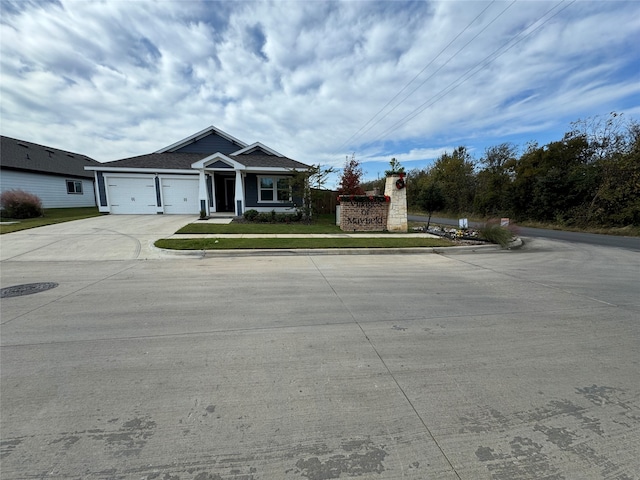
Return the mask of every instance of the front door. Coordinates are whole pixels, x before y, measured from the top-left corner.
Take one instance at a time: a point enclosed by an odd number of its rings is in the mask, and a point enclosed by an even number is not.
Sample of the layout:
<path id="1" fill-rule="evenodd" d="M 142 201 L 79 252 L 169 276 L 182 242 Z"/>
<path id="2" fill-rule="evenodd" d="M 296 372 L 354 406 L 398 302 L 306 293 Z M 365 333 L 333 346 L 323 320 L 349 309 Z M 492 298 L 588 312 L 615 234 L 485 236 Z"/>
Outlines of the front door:
<path id="1" fill-rule="evenodd" d="M 216 207 L 216 212 L 235 212 L 235 176 L 222 175 L 216 173 L 214 176 L 215 187 Z"/>

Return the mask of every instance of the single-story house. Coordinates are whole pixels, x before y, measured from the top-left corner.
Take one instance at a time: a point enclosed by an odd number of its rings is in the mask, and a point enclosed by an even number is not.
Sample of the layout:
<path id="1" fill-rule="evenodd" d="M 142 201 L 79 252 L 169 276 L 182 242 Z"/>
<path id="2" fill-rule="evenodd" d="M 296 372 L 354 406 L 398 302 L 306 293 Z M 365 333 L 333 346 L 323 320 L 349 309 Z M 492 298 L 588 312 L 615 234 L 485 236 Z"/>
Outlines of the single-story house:
<path id="1" fill-rule="evenodd" d="M 94 187 L 94 174 L 86 171 L 84 167 L 99 165 L 98 162 L 84 155 L 37 144 L 4 136 L 0 136 L 0 191 L 18 189 L 37 195 L 41 200 L 44 208 L 63 208 L 96 206 L 96 197 Z"/>
<path id="2" fill-rule="evenodd" d="M 86 166 L 86 170 L 94 172 L 99 210 L 104 213 L 119 214 L 206 214 L 225 213 L 238 216 L 248 209 L 283 212 L 292 211 L 295 201 L 289 188 L 289 179 L 295 171 L 306 170 L 309 166 L 287 157 L 260 143 L 247 144 L 215 127 L 211 126 L 203 130 L 153 153 L 104 163 L 97 166 Z"/>

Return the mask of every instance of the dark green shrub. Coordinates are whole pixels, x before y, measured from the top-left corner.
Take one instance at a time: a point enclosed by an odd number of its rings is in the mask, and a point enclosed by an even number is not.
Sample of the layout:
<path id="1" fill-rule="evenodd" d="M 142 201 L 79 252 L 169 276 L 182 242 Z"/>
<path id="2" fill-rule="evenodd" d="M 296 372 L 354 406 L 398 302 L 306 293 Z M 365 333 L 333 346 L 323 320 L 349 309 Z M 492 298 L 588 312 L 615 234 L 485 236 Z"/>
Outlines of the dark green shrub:
<path id="1" fill-rule="evenodd" d="M 245 211 L 243 215 L 246 221 L 253 221 L 255 220 L 259 213 L 258 211 L 254 209 L 250 209 L 250 210 Z"/>
<path id="2" fill-rule="evenodd" d="M 272 221 L 272 217 L 271 212 L 260 212 L 255 216 L 254 221 L 262 223 L 271 223 Z"/>
<path id="3" fill-rule="evenodd" d="M 42 206 L 42 202 L 38 196 L 22 190 L 13 189 L 3 192 L 0 196 L 0 205 L 3 210 L 3 216 L 7 218 L 20 219 L 34 218 L 43 216 L 44 212 Z"/>

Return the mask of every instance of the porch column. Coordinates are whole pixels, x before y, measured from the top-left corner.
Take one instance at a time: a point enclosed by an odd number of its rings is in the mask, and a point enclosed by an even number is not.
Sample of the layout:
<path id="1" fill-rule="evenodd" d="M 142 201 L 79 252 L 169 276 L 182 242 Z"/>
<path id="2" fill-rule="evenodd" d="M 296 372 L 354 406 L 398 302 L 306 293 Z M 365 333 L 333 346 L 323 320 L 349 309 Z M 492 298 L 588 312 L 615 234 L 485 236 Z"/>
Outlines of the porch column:
<path id="1" fill-rule="evenodd" d="M 205 216 L 209 214 L 207 195 L 206 177 L 204 169 L 199 171 L 199 197 L 200 211 L 205 212 Z"/>
<path id="2" fill-rule="evenodd" d="M 236 170 L 235 173 L 236 176 L 235 181 L 235 208 L 236 216 L 242 216 L 245 207 L 244 202 L 244 195 L 243 176 L 240 170 Z"/>

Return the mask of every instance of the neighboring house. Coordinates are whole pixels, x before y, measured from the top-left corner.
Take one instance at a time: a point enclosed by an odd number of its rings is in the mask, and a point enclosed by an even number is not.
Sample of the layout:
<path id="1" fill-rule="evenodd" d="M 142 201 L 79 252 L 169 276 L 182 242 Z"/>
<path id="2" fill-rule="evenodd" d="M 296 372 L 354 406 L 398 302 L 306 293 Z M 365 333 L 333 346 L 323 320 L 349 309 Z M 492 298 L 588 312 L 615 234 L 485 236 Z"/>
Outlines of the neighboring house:
<path id="1" fill-rule="evenodd" d="M 97 161 L 83 155 L 4 136 L 0 136 L 0 191 L 18 189 L 37 195 L 41 200 L 44 208 L 59 208 L 96 206 L 96 197 L 94 187 L 94 176 L 89 172 L 85 171 L 84 167 L 99 165 Z"/>
<path id="2" fill-rule="evenodd" d="M 199 214 L 227 213 L 239 216 L 248 209 L 283 212 L 293 210 L 294 204 L 288 181 L 295 170 L 306 170 L 309 166 L 291 159 L 260 143 L 247 144 L 212 126 L 154 153 L 108 162 L 84 168 L 94 172 L 98 193 L 98 205 L 100 212 L 116 214 Z"/>

